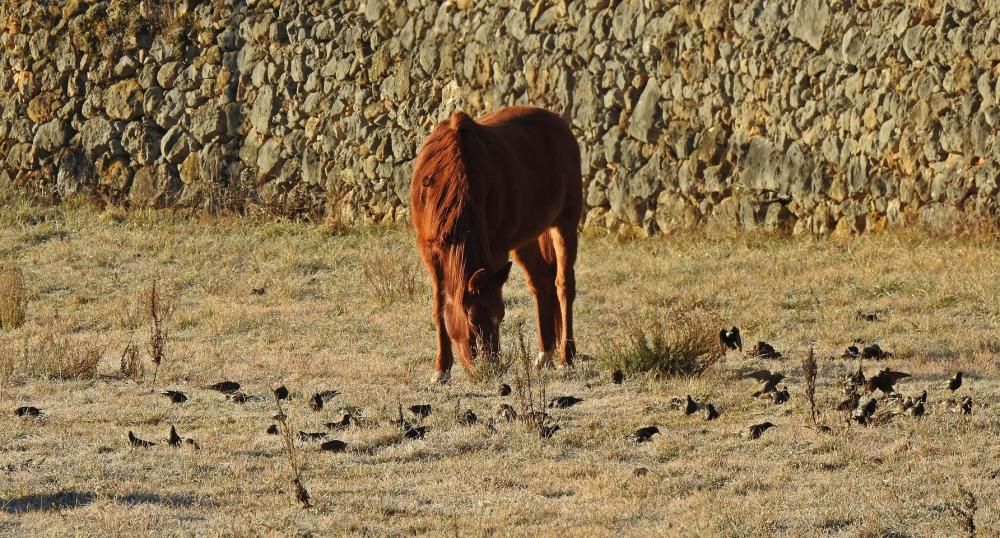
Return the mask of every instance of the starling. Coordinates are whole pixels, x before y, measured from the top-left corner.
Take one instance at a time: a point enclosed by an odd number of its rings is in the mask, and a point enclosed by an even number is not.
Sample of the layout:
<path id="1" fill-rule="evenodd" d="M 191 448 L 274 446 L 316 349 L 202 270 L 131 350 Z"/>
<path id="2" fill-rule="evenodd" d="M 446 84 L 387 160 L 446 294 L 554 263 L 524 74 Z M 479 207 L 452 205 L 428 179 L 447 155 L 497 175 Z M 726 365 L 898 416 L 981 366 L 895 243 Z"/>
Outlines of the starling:
<path id="1" fill-rule="evenodd" d="M 517 414 L 513 407 L 509 404 L 504 403 L 500 405 L 496 413 L 496 417 L 502 419 L 507 422 L 511 422 L 517 418 Z"/>
<path id="2" fill-rule="evenodd" d="M 250 401 L 254 400 L 254 398 L 240 391 L 235 392 L 227 394 L 227 398 L 235 403 L 240 404 L 244 404 Z"/>
<path id="3" fill-rule="evenodd" d="M 734 326 L 728 332 L 725 328 L 720 331 L 720 343 L 724 351 L 728 349 L 742 351 L 742 341 L 740 332 L 738 328 Z"/>
<path id="4" fill-rule="evenodd" d="M 347 445 L 344 441 L 338 440 L 332 440 L 324 442 L 319 446 L 322 451 L 338 452 L 342 452 L 346 450 Z"/>
<path id="5" fill-rule="evenodd" d="M 288 389 L 283 385 L 273 390 L 274 394 L 277 400 L 284 400 L 288 399 L 289 393 Z"/>
<path id="6" fill-rule="evenodd" d="M 947 387 L 950 391 L 954 392 L 955 391 L 962 386 L 963 378 L 962 379 L 963 373 L 959 370 L 949 381 Z"/>
<path id="7" fill-rule="evenodd" d="M 765 358 L 780 358 L 782 355 L 778 352 L 769 344 L 763 341 L 759 341 L 750 352 L 750 357 Z"/>
<path id="8" fill-rule="evenodd" d="M 182 442 L 182 438 L 178 434 L 174 425 L 171 425 L 171 427 L 168 442 L 169 446 L 177 448 L 181 446 Z"/>
<path id="9" fill-rule="evenodd" d="M 191 445 L 194 450 L 200 450 L 200 445 L 194 440 L 190 438 L 188 438 L 184 439 L 185 443 Z"/>
<path id="10" fill-rule="evenodd" d="M 317 393 L 318 396 L 325 402 L 327 402 L 340 394 L 335 390 L 325 390 Z"/>
<path id="11" fill-rule="evenodd" d="M 877 342 L 863 348 L 861 352 L 861 358 L 866 359 L 875 359 L 879 360 L 891 357 L 892 354 L 881 349 Z"/>
<path id="12" fill-rule="evenodd" d="M 251 291 L 252 295 L 259 296 L 261 296 L 265 294 L 266 290 L 263 286 L 258 288 L 252 288 Z"/>
<path id="13" fill-rule="evenodd" d="M 276 424 L 272 424 L 267 428 L 266 433 L 270 435 L 278 435 L 279 433 L 279 429 L 277 425 Z"/>
<path id="14" fill-rule="evenodd" d="M 853 375 L 849 376 L 848 380 L 849 384 L 855 387 L 860 387 L 864 386 L 866 382 L 866 378 L 864 374 L 861 361 L 859 359 L 859 363 L 858 370 Z"/>
<path id="15" fill-rule="evenodd" d="M 560 431 L 560 426 L 556 424 L 557 425 L 549 425 L 547 426 L 543 425 L 539 427 L 539 434 L 540 438 L 546 439 L 551 438 L 559 429 Z"/>
<path id="16" fill-rule="evenodd" d="M 690 415 L 698 411 L 699 407 L 697 403 L 692 399 L 690 395 L 686 395 L 686 402 L 684 412 L 685 410 L 685 415 Z"/>
<path id="17" fill-rule="evenodd" d="M 41 410 L 35 407 L 31 406 L 24 406 L 18 407 L 15 411 L 15 415 L 19 417 L 38 417 L 42 414 Z"/>
<path id="18" fill-rule="evenodd" d="M 624 379 L 623 373 L 621 369 L 616 369 L 612 374 L 611 379 L 613 384 L 619 385 L 623 383 L 623 377 Z"/>
<path id="19" fill-rule="evenodd" d="M 172 403 L 179 404 L 186 402 L 188 398 L 183 392 L 171 390 L 164 390 L 161 394 L 168 397 Z"/>
<path id="20" fill-rule="evenodd" d="M 709 421 L 714 420 L 720 416 L 718 412 L 712 403 L 708 403 L 705 407 L 705 420 Z"/>
<path id="21" fill-rule="evenodd" d="M 425 418 L 432 413 L 432 408 L 430 404 L 414 404 L 416 405 L 411 405 L 408 409 L 412 414 L 420 418 Z"/>
<path id="22" fill-rule="evenodd" d="M 548 407 L 551 408 L 557 408 L 562 409 L 571 407 L 583 401 L 582 399 L 571 396 L 562 396 L 555 398 L 549 402 Z"/>
<path id="23" fill-rule="evenodd" d="M 313 441 L 318 441 L 323 439 L 329 435 L 325 432 L 309 432 L 299 431 L 298 434 L 299 440 L 304 442 Z"/>
<path id="24" fill-rule="evenodd" d="M 418 440 L 419 439 L 423 439 L 429 429 L 428 425 L 419 427 L 409 423 L 405 423 L 403 427 L 404 436 L 410 439 Z"/>
<path id="25" fill-rule="evenodd" d="M 923 402 L 918 401 L 913 405 L 906 410 L 908 414 L 914 417 L 920 417 L 924 415 L 925 411 L 925 406 Z"/>
<path id="26" fill-rule="evenodd" d="M 965 415 L 971 415 L 972 413 L 973 401 L 971 397 L 967 396 L 963 398 L 960 408 L 961 413 Z"/>
<path id="27" fill-rule="evenodd" d="M 878 321 L 878 312 L 866 312 L 858 309 L 855 316 L 856 320 L 861 321 L 874 322 Z"/>
<path id="28" fill-rule="evenodd" d="M 867 425 L 877 409 L 877 402 L 874 398 L 870 398 L 862 408 L 855 411 L 852 417 L 856 422 L 863 425 Z"/>
<path id="29" fill-rule="evenodd" d="M 308 492 L 301 482 L 301 481 L 297 478 L 292 481 L 296 489 L 296 497 L 299 502 L 306 508 L 311 508 L 310 496 Z"/>
<path id="30" fill-rule="evenodd" d="M 336 431 L 341 431 L 348 428 L 351 424 L 353 419 L 352 415 L 349 413 L 345 413 L 341 420 L 337 422 L 330 422 L 325 424 L 326 428 Z"/>
<path id="31" fill-rule="evenodd" d="M 926 404 L 927 399 L 927 395 L 928 395 L 926 390 L 923 390 L 921 394 L 915 399 L 914 398 L 914 403 L 921 403 Z"/>
<path id="32" fill-rule="evenodd" d="M 210 390 L 214 390 L 225 394 L 229 394 L 237 392 L 240 388 L 241 385 L 239 383 L 230 381 L 224 381 L 205 387 Z"/>
<path id="33" fill-rule="evenodd" d="M 866 393 L 871 393 L 878 389 L 885 395 L 895 392 L 894 385 L 900 380 L 911 376 L 905 373 L 893 371 L 886 368 L 867 380 L 865 387 Z"/>
<path id="34" fill-rule="evenodd" d="M 667 402 L 672 408 L 680 410 L 680 409 L 684 408 L 686 404 L 686 400 L 682 398 L 677 397 L 673 397 Z"/>
<path id="35" fill-rule="evenodd" d="M 313 411 L 318 411 L 322 410 L 324 405 L 324 401 L 320 394 L 316 392 L 310 401 L 310 406 Z"/>
<path id="36" fill-rule="evenodd" d="M 841 357 L 846 359 L 859 358 L 861 357 L 861 352 L 856 345 L 850 345 L 845 350 Z"/>
<path id="37" fill-rule="evenodd" d="M 154 446 L 157 444 L 152 442 L 141 439 L 135 436 L 135 435 L 131 430 L 128 433 L 129 444 L 133 447 L 149 448 Z"/>
<path id="38" fill-rule="evenodd" d="M 773 373 L 768 370 L 757 370 L 746 375 L 745 377 L 755 379 L 763 384 L 760 389 L 751 396 L 758 397 L 763 394 L 775 391 L 777 384 L 785 378 L 784 374 L 780 372 L 775 372 Z"/>
<path id="39" fill-rule="evenodd" d="M 749 427 L 748 434 L 749 439 L 756 439 L 760 438 L 763 433 L 768 429 L 774 426 L 771 422 L 764 422 L 762 423 L 753 425 Z"/>
<path id="40" fill-rule="evenodd" d="M 502 397 L 510 395 L 512 392 L 511 386 L 505 383 L 501 383 L 498 388 L 498 395 Z"/>
<path id="41" fill-rule="evenodd" d="M 644 467 L 640 467 L 633 470 L 633 476 L 637 477 L 641 477 L 646 476 L 649 472 L 650 471 L 646 468 Z"/>
<path id="42" fill-rule="evenodd" d="M 660 433 L 656 426 L 650 426 L 637 429 L 637 430 L 628 436 L 628 439 L 636 444 L 640 444 L 649 441 L 653 435 Z"/>
<path id="43" fill-rule="evenodd" d="M 783 404 L 789 400 L 790 395 L 788 390 L 786 386 L 783 390 L 771 393 L 772 400 L 774 404 L 779 405 Z"/>
<path id="44" fill-rule="evenodd" d="M 470 426 L 476 424 L 478 420 L 477 415 L 470 409 L 465 411 L 459 418 L 458 423 L 465 426 Z"/>
<path id="45" fill-rule="evenodd" d="M 860 400 L 860 395 L 855 391 L 850 394 L 847 398 L 839 403 L 836 408 L 839 411 L 843 411 L 848 412 L 852 411 L 858 407 Z"/>

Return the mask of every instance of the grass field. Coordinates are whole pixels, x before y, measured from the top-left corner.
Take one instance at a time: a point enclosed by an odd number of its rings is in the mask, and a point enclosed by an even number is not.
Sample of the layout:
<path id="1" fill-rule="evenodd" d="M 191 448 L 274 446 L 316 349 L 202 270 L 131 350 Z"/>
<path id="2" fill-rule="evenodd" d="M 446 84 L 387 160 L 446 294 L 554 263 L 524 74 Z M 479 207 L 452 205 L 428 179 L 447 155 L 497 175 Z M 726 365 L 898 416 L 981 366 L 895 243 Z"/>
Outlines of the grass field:
<path id="1" fill-rule="evenodd" d="M 448 386 L 429 386 L 434 340 L 427 281 L 407 229 L 375 228 L 335 232 L 318 225 L 208 218 L 191 220 L 172 213 L 107 211 L 71 206 L 43 209 L 12 203 L 0 210 L 0 263 L 22 270 L 26 297 L 24 325 L 0 329 L 0 534 L 114 535 L 435 534 L 746 536 L 750 535 L 965 536 L 970 519 L 980 537 L 1000 533 L 1000 422 L 997 401 L 1000 391 L 1000 251 L 995 237 L 931 238 L 914 233 L 835 240 L 720 234 L 624 241 L 594 233 L 584 236 L 578 266 L 577 341 L 580 352 L 597 358 L 539 378 L 549 396 L 574 395 L 585 401 L 551 413 L 562 429 L 548 440 L 521 423 L 463 426 L 456 420 L 458 406 L 489 418 L 503 401 L 521 409 L 524 398 L 497 396 L 495 381 L 476 383 L 460 370 Z M 701 377 L 664 379 L 632 374 L 615 386 L 599 358 L 624 342 L 628 324 L 648 324 L 690 309 L 707 313 L 726 326 L 739 325 L 748 347 L 760 339 L 771 343 L 787 358 L 761 361 L 733 352 Z M 843 397 L 840 380 L 858 364 L 838 357 L 855 339 L 893 351 L 894 358 L 865 362 L 868 374 L 887 366 L 914 374 L 897 385 L 905 395 L 929 391 L 927 417 L 900 416 L 878 427 L 851 425 L 833 408 Z M 292 390 L 287 419 L 294 430 L 320 431 L 346 409 L 365 414 L 367 424 L 332 435 L 350 446 L 344 454 L 320 452 L 317 443 L 295 443 L 313 508 L 303 509 L 294 498 L 290 466 L 280 437 L 264 433 L 276 411 L 271 389 L 283 384 Z M 147 356 L 150 324 L 142 296 L 154 282 L 170 308 L 163 362 L 155 376 Z M 533 344 L 533 303 L 518 269 L 506 288 L 508 338 L 519 323 Z M 791 400 L 779 406 L 749 397 L 757 385 L 739 374 L 757 366 L 785 371 Z M 817 403 L 827 434 L 809 427 L 801 360 L 813 345 L 819 364 Z M 425 440 L 406 440 L 392 422 L 399 407 L 417 403 L 433 405 Z M 959 368 L 968 374 L 957 396 L 972 395 L 976 406 L 971 417 L 950 411 L 942 384 Z M 722 417 L 711 422 L 671 409 L 669 398 L 687 395 L 716 404 Z M 130 342 L 138 349 L 145 370 L 138 383 L 120 373 L 121 354 Z M 204 386 L 227 379 L 240 382 L 253 401 L 238 405 Z M 638 447 L 624 439 L 633 429 L 656 424 L 663 433 Z M 201 450 L 165 446 L 170 426 L 201 444 Z M 311 394 L 330 388 L 340 392 L 318 413 L 307 406 Z M 777 425 L 755 441 L 739 436 L 749 425 L 767 420 Z M 14 417 L 15 407 L 36 405 L 45 415 L 38 419 Z M 183 389 L 190 399 L 179 406 L 158 393 L 164 389 Z M 150 449 L 130 448 L 127 431 L 159 444 Z M 856 319 L 857 310 L 878 312 L 877 322 Z"/>

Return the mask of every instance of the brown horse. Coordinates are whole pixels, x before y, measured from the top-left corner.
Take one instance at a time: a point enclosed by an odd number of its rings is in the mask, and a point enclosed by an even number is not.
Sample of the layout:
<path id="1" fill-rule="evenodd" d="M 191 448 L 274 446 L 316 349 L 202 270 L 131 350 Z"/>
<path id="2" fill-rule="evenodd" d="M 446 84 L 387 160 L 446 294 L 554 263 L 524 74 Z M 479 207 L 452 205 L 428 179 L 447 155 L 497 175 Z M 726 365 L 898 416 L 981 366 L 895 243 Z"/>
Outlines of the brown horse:
<path id="1" fill-rule="evenodd" d="M 501 291 L 510 271 L 509 253 L 522 266 L 536 301 L 540 351 L 536 367 L 550 365 L 557 343 L 560 347 L 561 366 L 570 366 L 575 355 L 572 310 L 575 293 L 574 265 L 577 253 L 577 230 L 583 203 L 579 146 L 566 123 L 559 116 L 538 108 L 514 107 L 494 112 L 475 120 L 460 111 L 437 125 L 424 143 L 416 159 L 411 186 L 411 214 L 419 249 L 433 283 L 433 316 L 438 338 L 434 382 L 448 382 L 453 361 L 452 344 L 458 347 L 460 362 L 469 369 L 477 355 L 496 357 L 499 353 L 499 328 L 505 311 Z"/>

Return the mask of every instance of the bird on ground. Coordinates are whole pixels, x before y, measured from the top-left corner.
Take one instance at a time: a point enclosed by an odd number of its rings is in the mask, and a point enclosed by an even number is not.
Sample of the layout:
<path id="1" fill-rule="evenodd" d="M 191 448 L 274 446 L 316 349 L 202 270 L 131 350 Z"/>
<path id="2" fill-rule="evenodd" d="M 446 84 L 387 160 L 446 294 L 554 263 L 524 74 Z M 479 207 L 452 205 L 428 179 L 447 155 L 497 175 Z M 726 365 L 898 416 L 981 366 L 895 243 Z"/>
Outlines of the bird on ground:
<path id="1" fill-rule="evenodd" d="M 774 404 L 780 405 L 788 401 L 790 397 L 790 394 L 786 386 L 783 390 L 777 390 L 769 394 Z"/>
<path id="2" fill-rule="evenodd" d="M 866 382 L 866 378 L 864 374 L 862 364 L 862 360 L 859 359 L 858 369 L 855 373 L 849 376 L 847 380 L 849 385 L 854 387 L 859 388 L 864 386 Z"/>
<path id="3" fill-rule="evenodd" d="M 41 409 L 31 406 L 23 406 L 19 407 L 15 410 L 15 415 L 19 417 L 38 417 L 42 415 Z"/>
<path id="4" fill-rule="evenodd" d="M 539 427 L 539 434 L 540 438 L 548 439 L 552 437 L 555 433 L 561 429 L 559 425 L 543 425 Z"/>
<path id="5" fill-rule="evenodd" d="M 288 389 L 283 385 L 273 390 L 275 396 L 277 400 L 284 400 L 288 399 L 289 393 Z"/>
<path id="6" fill-rule="evenodd" d="M 855 410 L 859 404 L 860 400 L 860 396 L 855 390 L 844 400 L 839 403 L 836 408 L 839 411 L 844 411 L 849 412 Z"/>
<path id="7" fill-rule="evenodd" d="M 165 390 L 161 392 L 161 394 L 168 397 L 172 403 L 179 404 L 186 402 L 188 398 L 187 398 L 186 394 L 180 391 L 170 390 Z"/>
<path id="8" fill-rule="evenodd" d="M 628 436 L 628 439 L 636 444 L 640 444 L 649 441 L 653 435 L 660 433 L 658 428 L 654 426 L 640 428 Z"/>
<path id="9" fill-rule="evenodd" d="M 633 470 L 633 476 L 637 477 L 641 477 L 646 476 L 649 472 L 648 468 L 644 467 L 640 467 Z"/>
<path id="10" fill-rule="evenodd" d="M 583 401 L 584 400 L 573 396 L 560 396 L 550 401 L 548 405 L 549 408 L 557 408 L 562 409 L 571 407 Z"/>
<path id="11" fill-rule="evenodd" d="M 611 379 L 613 384 L 619 385 L 623 383 L 624 376 L 621 369 L 616 369 L 612 374 Z"/>
<path id="12" fill-rule="evenodd" d="M 947 385 L 948 390 L 953 392 L 962 386 L 963 380 L 963 375 L 962 371 L 958 371 L 949 381 Z"/>
<path id="13" fill-rule="evenodd" d="M 299 440 L 304 442 L 311 441 L 316 441 L 321 440 L 327 437 L 328 433 L 324 432 L 311 432 L 299 431 L 298 434 Z"/>
<path id="14" fill-rule="evenodd" d="M 147 448 L 154 447 L 156 443 L 148 441 L 142 439 L 137 437 L 132 431 L 128 431 L 128 436 L 129 442 L 132 447 Z"/>
<path id="15" fill-rule="evenodd" d="M 725 350 L 737 350 L 742 352 L 742 340 L 740 332 L 738 328 L 734 326 L 730 330 L 722 329 L 720 332 L 720 343 L 724 351 Z"/>
<path id="16" fill-rule="evenodd" d="M 959 409 L 961 413 L 965 415 L 972 415 L 973 402 L 972 398 L 968 396 L 963 398 Z"/>
<path id="17" fill-rule="evenodd" d="M 321 451 L 337 452 L 341 452 L 346 451 L 347 445 L 344 441 L 338 440 L 331 440 L 324 442 L 320 446 Z"/>
<path id="18" fill-rule="evenodd" d="M 270 435 L 278 435 L 279 433 L 279 429 L 277 425 L 276 424 L 272 424 L 267 428 L 266 433 Z"/>
<path id="19" fill-rule="evenodd" d="M 460 415 L 458 421 L 460 425 L 469 426 L 473 425 L 477 423 L 478 419 L 477 415 L 470 409 L 467 409 L 464 413 Z"/>
<path id="20" fill-rule="evenodd" d="M 313 411 L 319 411 L 323 409 L 324 405 L 324 401 L 318 392 L 310 399 L 310 406 Z"/>
<path id="21" fill-rule="evenodd" d="M 223 381 L 206 387 L 206 389 L 213 390 L 226 394 L 234 393 L 239 390 L 241 386 L 238 382 L 228 381 Z"/>
<path id="22" fill-rule="evenodd" d="M 918 401 L 915 403 L 907 409 L 906 408 L 906 413 L 914 417 L 922 417 L 925 413 L 925 403 Z"/>
<path id="23" fill-rule="evenodd" d="M 919 403 L 927 404 L 926 403 L 928 394 L 926 390 L 923 390 L 921 394 L 919 395 L 913 400 L 914 404 Z"/>
<path id="24" fill-rule="evenodd" d="M 720 415 L 712 403 L 708 403 L 705 407 L 705 420 L 709 421 L 714 420 L 720 416 Z"/>
<path id="25" fill-rule="evenodd" d="M 175 426 L 171 425 L 168 441 L 169 446 L 177 448 L 181 446 L 183 441 L 177 432 Z"/>
<path id="26" fill-rule="evenodd" d="M 768 370 L 757 370 L 746 375 L 745 378 L 752 378 L 762 383 L 761 388 L 751 395 L 754 397 L 758 397 L 763 394 L 775 391 L 778 383 L 780 383 L 785 377 L 783 373 L 779 372 L 772 372 Z"/>
<path id="27" fill-rule="evenodd" d="M 690 395 L 686 395 L 686 401 L 684 410 L 686 415 L 690 415 L 698 411 L 699 407 L 697 403 L 692 399 Z"/>
<path id="28" fill-rule="evenodd" d="M 250 396 L 241 391 L 236 391 L 238 392 L 228 393 L 226 398 L 235 403 L 240 404 L 244 404 L 248 402 L 257 400 L 257 397 Z"/>
<path id="29" fill-rule="evenodd" d="M 432 408 L 430 404 L 414 404 L 416 405 L 411 405 L 408 409 L 412 414 L 419 418 L 425 418 L 432 413 Z"/>
<path id="30" fill-rule="evenodd" d="M 866 312 L 858 309 L 855 316 L 856 320 L 863 321 L 874 322 L 879 320 L 878 313 L 876 312 Z"/>
<path id="31" fill-rule="evenodd" d="M 851 418 L 860 424 L 865 425 L 869 424 L 870 420 L 876 411 L 878 406 L 877 402 L 874 398 L 870 398 L 863 407 L 855 411 L 855 412 Z"/>
<path id="32" fill-rule="evenodd" d="M 765 358 L 779 358 L 782 356 L 780 352 L 776 351 L 774 347 L 766 342 L 760 340 L 752 349 L 750 352 L 750 357 Z"/>
<path id="33" fill-rule="evenodd" d="M 857 346 L 852 344 L 848 346 L 844 352 L 841 357 L 847 359 L 856 358 L 860 358 L 861 354 L 860 350 Z"/>
<path id="34" fill-rule="evenodd" d="M 403 427 L 403 432 L 405 437 L 407 438 L 416 440 L 423 439 L 429 429 L 429 426 L 417 426 L 409 423 L 405 423 Z"/>
<path id="35" fill-rule="evenodd" d="M 757 439 L 761 437 L 768 429 L 775 426 L 770 422 L 763 422 L 763 423 L 751 425 L 747 432 L 747 436 L 751 439 Z"/>
<path id="36" fill-rule="evenodd" d="M 296 489 L 296 494 L 297 500 L 306 508 L 311 508 L 310 496 L 308 492 L 299 479 L 296 478 L 292 481 Z"/>
<path id="37" fill-rule="evenodd" d="M 505 383 L 501 383 L 498 388 L 498 395 L 502 397 L 510 395 L 512 393 L 512 389 L 509 385 Z"/>
<path id="38" fill-rule="evenodd" d="M 343 430 L 347 428 L 352 424 L 353 416 L 349 413 L 345 413 L 341 420 L 336 422 L 331 422 L 324 424 L 327 428 L 335 431 L 339 431 Z"/>
<path id="39" fill-rule="evenodd" d="M 495 416 L 507 422 L 510 422 L 517 419 L 517 414 L 513 407 L 509 404 L 504 403 L 499 406 Z"/>
<path id="40" fill-rule="evenodd" d="M 861 352 L 861 358 L 866 359 L 875 359 L 879 360 L 891 357 L 892 353 L 882 350 L 878 343 L 874 343 L 863 348 Z"/>
<path id="41" fill-rule="evenodd" d="M 897 382 L 910 376 L 910 374 L 891 370 L 886 367 L 877 374 L 867 380 L 865 387 L 865 391 L 870 394 L 877 389 L 887 395 L 896 391 L 894 386 Z"/>

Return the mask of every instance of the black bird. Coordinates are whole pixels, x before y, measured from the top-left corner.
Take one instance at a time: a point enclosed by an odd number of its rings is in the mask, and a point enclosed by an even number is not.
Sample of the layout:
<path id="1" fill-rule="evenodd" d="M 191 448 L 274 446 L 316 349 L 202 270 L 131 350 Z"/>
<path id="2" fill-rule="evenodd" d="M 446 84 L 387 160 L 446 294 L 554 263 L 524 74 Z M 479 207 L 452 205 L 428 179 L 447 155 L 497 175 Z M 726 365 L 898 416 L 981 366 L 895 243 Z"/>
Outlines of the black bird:
<path id="1" fill-rule="evenodd" d="M 410 439 L 418 440 L 419 439 L 423 439 L 429 429 L 429 426 L 422 426 L 418 427 L 412 424 L 408 423 L 404 423 L 403 428 L 404 436 Z"/>
<path id="2" fill-rule="evenodd" d="M 230 381 L 223 381 L 207 387 L 207 389 L 216 391 L 227 394 L 235 393 L 239 390 L 241 385 L 239 383 Z"/>
<path id="3" fill-rule="evenodd" d="M 856 319 L 860 321 L 864 321 L 873 322 L 878 321 L 878 312 L 866 312 L 859 309 L 856 313 Z"/>
<path id="4" fill-rule="evenodd" d="M 705 420 L 709 421 L 714 420 L 720 416 L 718 412 L 712 403 L 708 403 L 705 407 Z"/>
<path id="5" fill-rule="evenodd" d="M 172 403 L 179 404 L 186 402 L 188 398 L 183 392 L 179 391 L 169 390 L 164 390 L 161 394 L 168 397 Z"/>
<path id="6" fill-rule="evenodd" d="M 510 395 L 512 392 L 511 386 L 505 383 L 501 383 L 498 388 L 498 395 L 502 397 Z"/>
<path id="7" fill-rule="evenodd" d="M 539 436 L 546 439 L 551 438 L 559 429 L 560 431 L 560 426 L 556 424 L 557 425 L 549 425 L 547 426 L 543 425 L 539 427 Z"/>
<path id="8" fill-rule="evenodd" d="M 859 348 L 855 345 L 851 345 L 846 348 L 846 351 L 842 354 L 842 358 L 848 359 L 853 358 L 857 358 L 861 357 L 861 352 Z"/>
<path id="9" fill-rule="evenodd" d="M 470 409 L 465 411 L 459 418 L 458 422 L 462 425 L 468 426 L 473 425 L 477 423 L 478 419 L 477 415 Z"/>
<path id="10" fill-rule="evenodd" d="M 884 394 L 889 394 L 895 392 L 894 384 L 899 381 L 910 376 L 910 374 L 894 371 L 885 368 L 874 376 L 868 379 L 865 387 L 866 393 L 871 393 L 878 389 Z"/>
<path id="11" fill-rule="evenodd" d="M 874 414 L 878 406 L 877 401 L 871 397 L 861 409 L 856 410 L 852 418 L 860 424 L 864 425 L 868 424 L 871 418 Z"/>
<path id="12" fill-rule="evenodd" d="M 200 445 L 194 440 L 190 438 L 185 438 L 184 442 L 193 446 L 191 447 L 195 450 L 200 450 Z"/>
<path id="13" fill-rule="evenodd" d="M 277 400 L 285 400 L 289 397 L 289 392 L 287 388 L 283 385 L 273 390 L 274 394 Z"/>
<path id="14" fill-rule="evenodd" d="M 15 415 L 19 417 L 38 417 L 42 414 L 41 410 L 36 407 L 30 406 L 24 406 L 18 407 L 15 411 Z"/>
<path id="15" fill-rule="evenodd" d="M 337 422 L 330 422 L 325 424 L 326 427 L 332 430 L 336 431 L 340 431 L 345 429 L 349 427 L 352 423 L 353 418 L 350 413 L 345 413 L 341 420 Z"/>
<path id="16" fill-rule="evenodd" d="M 330 440 L 325 442 L 320 445 L 320 449 L 323 451 L 337 452 L 341 452 L 346 451 L 347 445 L 344 441 L 338 440 Z"/>
<path id="17" fill-rule="evenodd" d="M 790 397 L 790 394 L 786 386 L 783 390 L 777 391 L 771 393 L 771 398 L 774 404 L 780 405 L 788 401 Z"/>
<path id="18" fill-rule="evenodd" d="M 416 405 L 411 405 L 408 409 L 411 413 L 420 418 L 425 418 L 432 413 L 432 408 L 430 404 L 414 404 Z"/>
<path id="19" fill-rule="evenodd" d="M 250 396 L 240 391 L 235 392 L 227 394 L 227 398 L 234 402 L 238 404 L 244 404 L 255 399 L 255 398 Z"/>
<path id="20" fill-rule="evenodd" d="M 925 406 L 923 402 L 917 401 L 915 404 L 908 408 L 906 412 L 912 416 L 917 417 L 922 417 L 925 413 Z"/>
<path id="21" fill-rule="evenodd" d="M 926 404 L 927 398 L 928 395 L 926 390 L 923 390 L 921 394 L 915 399 L 913 400 L 914 404 L 919 403 Z"/>
<path id="22" fill-rule="evenodd" d="M 759 341 L 750 352 L 750 357 L 767 358 L 779 358 L 782 356 L 780 352 L 776 351 L 774 347 L 763 341 Z"/>
<path id="23" fill-rule="evenodd" d="M 656 426 L 641 427 L 627 437 L 632 442 L 639 444 L 649 441 L 653 435 L 660 433 Z"/>
<path id="24" fill-rule="evenodd" d="M 868 346 L 864 347 L 861 353 L 861 358 L 866 359 L 884 359 L 892 356 L 892 354 L 881 349 L 877 342 Z"/>
<path id="25" fill-rule="evenodd" d="M 128 433 L 129 444 L 133 447 L 149 448 L 155 446 L 156 443 L 144 440 L 137 437 L 135 435 L 131 430 Z"/>
<path id="26" fill-rule="evenodd" d="M 757 370 L 746 375 L 745 377 L 755 379 L 763 384 L 760 389 L 751 396 L 758 397 L 763 394 L 770 392 L 774 392 L 778 383 L 780 383 L 785 377 L 783 373 L 779 372 L 771 372 L 768 370 Z"/>
<path id="27" fill-rule="evenodd" d="M 308 492 L 299 479 L 296 478 L 292 481 L 296 489 L 296 496 L 299 501 L 305 508 L 311 508 L 310 496 Z"/>
<path id="28" fill-rule="evenodd" d="M 582 399 L 571 396 L 560 396 L 550 401 L 548 405 L 549 408 L 558 408 L 562 409 L 571 407 L 583 401 Z"/>
<path id="29" fill-rule="evenodd" d="M 619 385 L 623 383 L 624 376 L 622 370 L 618 369 L 612 373 L 611 379 L 613 384 Z"/>
<path id="30" fill-rule="evenodd" d="M 279 433 L 279 429 L 277 425 L 275 424 L 271 424 L 266 431 L 267 434 L 272 435 L 278 435 Z"/>
<path id="31" fill-rule="evenodd" d="M 316 392 L 310 401 L 310 406 L 313 411 L 318 411 L 322 410 L 324 405 L 324 401 L 320 394 Z"/>
<path id="32" fill-rule="evenodd" d="M 258 288 L 252 288 L 251 291 L 252 295 L 260 296 L 265 294 L 266 290 L 263 286 Z"/>
<path id="33" fill-rule="evenodd" d="M 960 407 L 961 413 L 965 415 L 972 415 L 973 402 L 972 397 L 966 396 L 963 400 Z"/>
<path id="34" fill-rule="evenodd" d="M 734 326 L 728 332 L 725 328 L 720 331 L 720 343 L 724 351 L 728 349 L 742 351 L 742 340 L 740 332 L 738 328 Z"/>
<path id="35" fill-rule="evenodd" d="M 749 427 L 748 434 L 749 439 L 756 439 L 760 438 L 763 433 L 768 429 L 775 426 L 769 422 L 764 422 L 762 423 L 753 425 Z"/>
<path id="36" fill-rule="evenodd" d="M 947 386 L 948 389 L 953 392 L 962 386 L 963 378 L 962 379 L 963 373 L 960 371 L 958 371 L 953 378 L 950 379 Z"/>
<path id="37" fill-rule="evenodd" d="M 690 415 L 698 411 L 699 407 L 697 403 L 692 399 L 690 395 L 686 395 L 685 415 Z"/>
<path id="38" fill-rule="evenodd" d="M 836 408 L 839 411 L 843 411 L 848 412 L 852 411 L 858 407 L 860 400 L 860 395 L 855 391 L 850 394 L 847 398 L 839 403 Z"/>
<path id="39" fill-rule="evenodd" d="M 174 425 L 171 425 L 171 427 L 168 442 L 169 446 L 177 448 L 181 446 L 183 440 L 178 434 Z"/>
<path id="40" fill-rule="evenodd" d="M 866 382 L 866 378 L 864 374 L 861 361 L 859 359 L 859 363 L 858 370 L 853 375 L 849 376 L 848 380 L 850 384 L 856 387 L 860 387 L 864 386 Z"/>
<path id="41" fill-rule="evenodd" d="M 504 403 L 500 405 L 496 413 L 497 418 L 500 418 L 507 422 L 511 422 L 517 418 L 517 414 L 513 407 L 509 404 Z"/>
<path id="42" fill-rule="evenodd" d="M 333 398 L 339 395 L 338 391 L 334 390 L 326 390 L 316 393 L 324 402 L 327 402 Z"/>
<path id="43" fill-rule="evenodd" d="M 299 439 L 304 442 L 311 441 L 317 441 L 326 438 L 328 434 L 325 432 L 309 432 L 299 431 L 298 434 Z"/>

